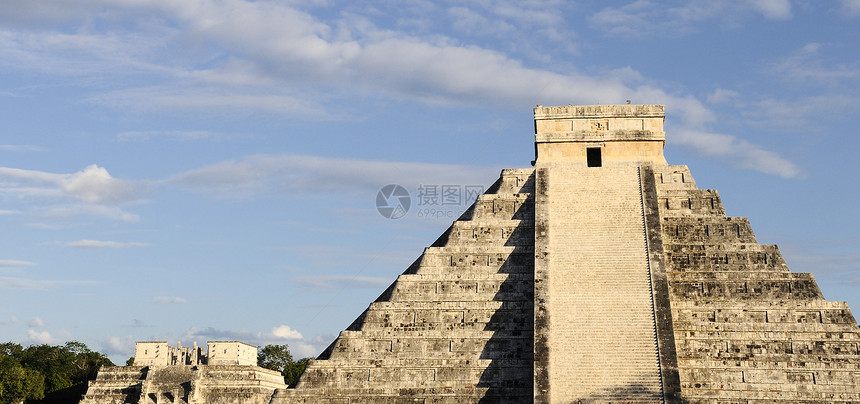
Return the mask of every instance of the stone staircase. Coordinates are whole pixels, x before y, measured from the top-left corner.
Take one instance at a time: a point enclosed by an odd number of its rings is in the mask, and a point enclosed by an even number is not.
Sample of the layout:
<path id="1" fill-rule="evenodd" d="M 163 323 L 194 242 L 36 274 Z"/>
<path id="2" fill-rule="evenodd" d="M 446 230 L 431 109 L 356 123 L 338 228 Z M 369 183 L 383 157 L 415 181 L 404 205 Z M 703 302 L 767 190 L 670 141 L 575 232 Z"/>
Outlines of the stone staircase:
<path id="1" fill-rule="evenodd" d="M 759 245 L 746 218 L 726 218 L 716 190 L 698 190 L 686 166 L 657 167 L 655 174 L 670 292 L 682 396 L 688 403 L 831 403 L 860 401 L 857 385 L 860 381 L 860 331 L 845 302 L 826 302 L 810 274 L 790 273 L 776 245 Z"/>
<path id="2" fill-rule="evenodd" d="M 81 404 L 113 404 L 136 403 L 140 399 L 141 393 L 141 386 L 147 374 L 147 368 L 140 366 L 112 366 L 110 367 L 102 367 L 97 375 L 96 379 L 88 382 L 88 387 L 87 394 L 81 402 Z"/>
<path id="3" fill-rule="evenodd" d="M 533 170 L 503 170 L 500 179 L 432 245 L 357 319 L 337 339 L 317 360 L 311 362 L 295 388 L 277 390 L 271 403 L 523 403 L 532 402 L 533 344 L 533 263 L 534 257 Z"/>
<path id="4" fill-rule="evenodd" d="M 639 172 L 635 166 L 589 168 L 583 167 L 555 166 L 547 169 L 547 192 L 537 197 L 548 199 L 549 309 L 549 376 L 551 385 L 550 402 L 663 402 L 660 368 Z"/>

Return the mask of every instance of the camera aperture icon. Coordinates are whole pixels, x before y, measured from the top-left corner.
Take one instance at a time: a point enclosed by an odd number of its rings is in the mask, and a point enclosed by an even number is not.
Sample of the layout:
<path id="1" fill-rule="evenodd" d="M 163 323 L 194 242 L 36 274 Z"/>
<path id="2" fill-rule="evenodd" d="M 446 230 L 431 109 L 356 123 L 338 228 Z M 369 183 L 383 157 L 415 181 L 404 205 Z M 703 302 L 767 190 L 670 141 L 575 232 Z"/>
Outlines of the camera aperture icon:
<path id="1" fill-rule="evenodd" d="M 376 205 L 377 209 L 382 216 L 389 219 L 398 219 L 406 215 L 410 208 L 411 204 L 411 198 L 409 193 L 406 188 L 396 184 L 389 184 L 382 187 L 378 192 L 376 198 Z"/>

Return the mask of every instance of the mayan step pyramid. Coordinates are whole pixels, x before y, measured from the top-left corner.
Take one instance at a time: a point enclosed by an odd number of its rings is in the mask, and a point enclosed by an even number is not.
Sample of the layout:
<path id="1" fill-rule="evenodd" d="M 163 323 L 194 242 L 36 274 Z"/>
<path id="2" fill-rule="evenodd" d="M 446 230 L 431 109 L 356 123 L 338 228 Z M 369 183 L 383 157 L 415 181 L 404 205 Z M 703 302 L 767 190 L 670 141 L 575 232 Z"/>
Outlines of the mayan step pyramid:
<path id="1" fill-rule="evenodd" d="M 653 105 L 535 107 L 535 168 L 503 170 L 500 178 L 311 364 L 294 387 L 274 390 L 270 403 L 387 404 L 522 403 L 811 403 L 860 402 L 860 330 L 846 303 L 825 301 L 811 274 L 790 273 L 776 245 L 759 245 L 746 218 L 727 218 L 716 190 L 699 190 L 686 166 L 669 166 L 664 158 L 663 106 Z"/>

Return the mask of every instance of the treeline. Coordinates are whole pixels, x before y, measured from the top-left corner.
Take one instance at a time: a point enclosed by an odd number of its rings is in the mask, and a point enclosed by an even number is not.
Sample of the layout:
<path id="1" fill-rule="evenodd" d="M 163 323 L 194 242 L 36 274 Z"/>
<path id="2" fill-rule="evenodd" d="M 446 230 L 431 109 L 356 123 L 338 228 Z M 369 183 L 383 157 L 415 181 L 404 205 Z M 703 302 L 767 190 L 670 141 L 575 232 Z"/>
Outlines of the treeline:
<path id="1" fill-rule="evenodd" d="M 308 363 L 312 358 L 303 358 L 297 361 L 294 361 L 287 345 L 267 345 L 259 349 L 258 354 L 258 366 L 268 369 L 277 371 L 282 373 L 285 383 L 289 386 L 294 386 L 298 379 L 304 371 Z"/>
<path id="2" fill-rule="evenodd" d="M 26 348 L 19 344 L 11 342 L 0 343 L 0 404 L 20 403 L 24 401 L 29 403 L 68 402 L 77 402 L 86 390 L 87 380 L 94 379 L 100 366 L 113 366 L 112 362 L 103 354 L 92 351 L 82 342 L 72 341 L 61 345 L 33 345 Z"/>

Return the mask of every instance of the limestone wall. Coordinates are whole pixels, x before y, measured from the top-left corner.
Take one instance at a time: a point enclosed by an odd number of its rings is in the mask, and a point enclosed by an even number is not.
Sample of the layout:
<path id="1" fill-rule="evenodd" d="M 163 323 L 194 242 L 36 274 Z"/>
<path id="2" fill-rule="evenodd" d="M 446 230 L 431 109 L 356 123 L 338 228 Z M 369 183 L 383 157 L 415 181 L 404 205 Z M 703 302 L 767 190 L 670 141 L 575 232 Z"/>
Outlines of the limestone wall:
<path id="1" fill-rule="evenodd" d="M 172 352 L 173 348 L 168 345 L 167 341 L 145 341 L 143 342 L 137 342 L 135 352 L 135 364 L 138 366 L 166 366 L 170 364 L 171 359 L 174 355 Z"/>
<path id="2" fill-rule="evenodd" d="M 716 190 L 698 190 L 685 166 L 666 166 L 655 173 L 658 193 L 665 255 L 671 292 L 671 304 L 683 398 L 690 403 L 762 403 L 766 402 L 809 403 L 856 402 L 860 399 L 860 331 L 845 302 L 827 302 L 810 274 L 790 273 L 776 245 L 759 245 L 746 218 L 726 218 Z"/>
<path id="3" fill-rule="evenodd" d="M 207 343 L 207 363 L 210 365 L 246 365 L 255 366 L 257 363 L 257 347 L 240 341 L 211 341 Z"/>
<path id="4" fill-rule="evenodd" d="M 255 366 L 241 365 L 203 365 L 195 366 L 173 365 L 171 366 L 155 366 L 105 367 L 100 370 L 96 379 L 90 382 L 82 404 L 159 404 L 168 403 L 182 404 L 263 404 L 268 403 L 276 389 L 285 387 L 281 373 Z"/>
<path id="5" fill-rule="evenodd" d="M 663 148 L 665 137 L 663 130 L 664 111 L 662 105 L 596 105 L 594 106 L 538 107 L 534 109 L 536 160 L 546 163 L 558 161 L 583 167 L 587 164 L 587 149 L 595 149 L 599 151 L 602 166 L 633 162 L 647 163 L 666 165 L 663 155 Z"/>

